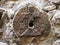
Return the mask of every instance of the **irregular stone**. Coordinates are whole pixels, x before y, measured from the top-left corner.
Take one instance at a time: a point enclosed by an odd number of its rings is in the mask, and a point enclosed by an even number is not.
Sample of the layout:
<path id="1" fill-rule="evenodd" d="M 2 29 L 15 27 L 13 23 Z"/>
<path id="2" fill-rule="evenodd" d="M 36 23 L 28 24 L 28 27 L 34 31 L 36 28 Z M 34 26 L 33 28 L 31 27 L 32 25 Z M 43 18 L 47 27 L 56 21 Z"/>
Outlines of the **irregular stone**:
<path id="1" fill-rule="evenodd" d="M 54 27 L 54 33 L 56 38 L 60 38 L 60 25 L 55 24 Z"/>
<path id="2" fill-rule="evenodd" d="M 14 39 L 13 32 L 12 21 L 11 19 L 8 24 L 7 22 L 5 29 L 6 28 L 3 34 L 3 39 L 12 39 L 13 40 Z"/>
<path id="3" fill-rule="evenodd" d="M 60 45 L 60 40 L 55 40 L 57 41 L 54 41 L 52 45 Z"/>
<path id="4" fill-rule="evenodd" d="M 49 0 L 41 0 L 43 1 L 39 0 L 39 5 L 41 8 L 42 10 L 45 6 L 49 5 L 50 5 L 50 4 Z"/>
<path id="5" fill-rule="evenodd" d="M 43 10 L 48 11 L 54 10 L 56 7 L 55 5 L 49 5 L 51 6 L 47 6 L 43 8 Z"/>
<path id="6" fill-rule="evenodd" d="M 19 36 L 43 36 L 44 35 L 44 36 L 48 36 L 49 33 L 50 33 L 51 27 L 50 27 L 51 26 L 49 20 L 48 20 L 48 15 L 46 14 L 46 12 L 43 11 L 40 11 L 36 8 L 35 5 L 27 4 L 25 7 L 21 8 L 21 10 L 19 10 L 19 12 L 16 14 L 13 22 L 13 28 L 14 28 L 14 30 L 15 30 L 16 34 L 18 34 Z M 47 22 L 46 22 L 47 21 Z M 46 34 L 46 35 L 45 35 Z"/>
<path id="7" fill-rule="evenodd" d="M 60 34 L 60 25 L 55 25 L 55 32 L 56 34 Z"/>
<path id="8" fill-rule="evenodd" d="M 56 38 L 60 38 L 60 34 L 55 34 Z"/>
<path id="9" fill-rule="evenodd" d="M 55 14 L 52 19 L 54 19 L 56 22 L 54 23 L 59 24 L 60 24 L 60 10 L 57 10 Z M 54 20 L 52 20 L 52 21 L 53 21 Z"/>
<path id="10" fill-rule="evenodd" d="M 54 4 L 60 5 L 60 0 L 51 0 L 53 3 Z"/>
<path id="11" fill-rule="evenodd" d="M 57 10 L 53 10 L 51 11 L 50 11 L 46 14 L 50 17 L 49 18 L 51 22 L 52 17 L 55 15 L 56 11 Z"/>
<path id="12" fill-rule="evenodd" d="M 54 32 L 56 36 L 54 37 L 60 38 L 60 10 L 56 10 L 56 11 L 54 15 L 51 20 L 52 20 L 52 22 L 54 25 Z"/>
<path id="13" fill-rule="evenodd" d="M 1 42 L 0 41 L 0 45 L 9 45 L 7 43 Z"/>
<path id="14" fill-rule="evenodd" d="M 53 24 L 56 23 L 56 19 L 54 18 L 52 18 L 51 21 Z"/>
<path id="15" fill-rule="evenodd" d="M 13 7 L 16 2 L 12 1 L 9 1 L 5 3 L 4 6 L 5 7 L 8 9 Z"/>
<path id="16" fill-rule="evenodd" d="M 7 9 L 7 13 L 9 18 L 11 19 L 13 17 L 14 13 L 15 12 L 11 9 Z"/>
<path id="17" fill-rule="evenodd" d="M 10 45 L 18 45 L 15 43 L 10 43 Z"/>
<path id="18" fill-rule="evenodd" d="M 56 37 L 60 37 L 59 34 L 60 36 L 60 10 L 56 10 L 56 12 L 52 18 L 52 22 L 54 25 L 54 33 L 57 34 Z"/>
<path id="19" fill-rule="evenodd" d="M 60 10 L 57 10 L 55 15 L 52 17 L 57 19 L 58 18 L 60 18 Z"/>

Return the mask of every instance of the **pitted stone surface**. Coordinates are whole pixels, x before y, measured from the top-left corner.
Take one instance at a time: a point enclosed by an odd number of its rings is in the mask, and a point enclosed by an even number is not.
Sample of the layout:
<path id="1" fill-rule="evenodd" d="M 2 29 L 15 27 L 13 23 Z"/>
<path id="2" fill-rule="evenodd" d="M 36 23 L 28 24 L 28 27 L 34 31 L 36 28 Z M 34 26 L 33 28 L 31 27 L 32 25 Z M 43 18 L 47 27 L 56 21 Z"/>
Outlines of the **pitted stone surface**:
<path id="1" fill-rule="evenodd" d="M 38 9 L 33 6 L 29 7 L 29 5 L 26 6 L 20 10 L 19 11 L 16 15 L 13 22 L 13 27 L 17 34 L 21 36 L 46 36 L 50 33 L 51 27 L 50 23 L 48 19 L 48 15 L 44 12 L 39 11 Z"/>
<path id="2" fill-rule="evenodd" d="M 5 7 L 7 12 L 6 13 L 8 14 L 8 18 L 5 19 L 6 16 L 4 17 L 5 14 L 4 13 L 2 20 L 3 18 L 3 21 L 5 25 L 1 27 L 3 28 L 2 30 L 0 27 L 0 32 L 3 32 L 1 33 L 0 34 L 0 38 L 1 36 L 3 40 L 0 44 L 2 45 L 3 42 L 4 44 L 5 45 L 4 40 L 7 41 L 8 44 L 11 45 L 17 45 L 15 44 L 20 45 L 60 45 L 59 42 L 60 44 L 60 0 L 20 0 L 16 2 L 15 1 L 15 0 L 13 2 L 9 0 L 7 1 L 9 2 L 4 3 L 6 2 L 2 2 L 1 1 L 0 6 L 1 4 L 0 9 L 2 8 L 3 9 L 1 6 L 3 6 L 5 10 Z M 30 2 L 30 1 L 35 3 L 37 5 L 34 6 L 29 5 L 31 6 L 25 6 L 25 2 L 26 3 Z M 45 12 L 40 11 L 41 8 L 42 11 L 44 7 L 44 10 Z M 7 23 L 4 22 L 8 21 L 6 20 L 9 19 L 9 22 Z M 28 36 L 26 37 L 20 37 L 22 36 Z M 1 14 L 0 12 L 0 16 L 1 18 Z M 24 6 L 21 5 L 23 5 L 24 3 Z M 38 9 L 36 8 L 40 8 L 39 9 Z M 51 26 L 50 24 L 51 22 Z M 15 5 L 16 4 L 18 5 Z M 24 8 L 21 8 L 22 7 Z M 17 11 L 18 10 L 20 11 Z M 13 22 L 10 22 L 11 21 Z M 3 30 L 5 31 L 2 31 Z"/>

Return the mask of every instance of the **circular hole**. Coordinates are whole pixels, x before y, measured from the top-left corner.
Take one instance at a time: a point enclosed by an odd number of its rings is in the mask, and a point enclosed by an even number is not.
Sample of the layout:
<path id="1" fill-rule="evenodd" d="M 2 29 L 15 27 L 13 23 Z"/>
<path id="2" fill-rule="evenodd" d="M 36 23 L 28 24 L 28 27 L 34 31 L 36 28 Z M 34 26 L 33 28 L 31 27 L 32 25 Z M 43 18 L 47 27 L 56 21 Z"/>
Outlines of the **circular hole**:
<path id="1" fill-rule="evenodd" d="M 34 22 L 30 21 L 29 26 L 32 27 L 33 27 L 33 23 Z"/>

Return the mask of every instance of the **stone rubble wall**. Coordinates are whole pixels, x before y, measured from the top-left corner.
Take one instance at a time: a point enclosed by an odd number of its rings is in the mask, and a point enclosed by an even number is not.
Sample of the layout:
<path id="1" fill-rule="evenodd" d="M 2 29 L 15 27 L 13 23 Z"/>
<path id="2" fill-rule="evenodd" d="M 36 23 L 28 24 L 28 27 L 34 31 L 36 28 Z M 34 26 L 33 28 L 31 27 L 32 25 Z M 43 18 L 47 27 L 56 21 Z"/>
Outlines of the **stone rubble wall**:
<path id="1" fill-rule="evenodd" d="M 16 12 L 14 13 L 11 9 L 12 9 L 13 6 L 16 5 L 17 3 L 21 3 L 19 1 L 14 2 L 14 1 L 8 1 L 8 2 L 4 2 L 4 4 L 1 5 L 1 7 L 5 7 L 3 8 L 4 11 L 4 8 L 5 8 L 5 10 L 3 16 L 2 16 L 2 22 L 5 22 L 3 23 L 4 24 L 2 28 L 0 28 L 0 45 L 60 45 L 60 0 L 37 0 L 37 2 L 36 2 L 36 0 L 35 0 L 35 3 L 40 2 L 38 4 L 41 10 L 42 10 L 47 13 L 48 17 L 49 17 L 49 20 L 51 24 L 51 32 L 47 39 L 41 38 L 41 40 L 39 40 L 40 39 L 40 37 L 33 37 L 33 38 L 28 38 L 27 40 L 26 38 L 20 38 L 15 34 L 15 31 L 13 30 L 13 20 L 11 19 L 12 16 L 11 15 L 15 14 Z M 26 1 L 26 0 L 23 0 L 23 1 Z M 7 16 L 7 14 L 9 15 Z M 5 14 L 6 16 L 4 16 Z M 8 10 L 6 11 L 6 10 Z M 8 12 L 6 13 L 6 12 Z M 2 30 L 4 30 L 2 31 Z M 23 40 L 21 41 L 21 40 Z M 27 1 L 28 1 L 28 0 Z M 1 23 L 1 22 L 0 22 Z M 33 41 L 32 41 L 33 40 Z M 26 42 L 26 43 L 25 43 Z"/>

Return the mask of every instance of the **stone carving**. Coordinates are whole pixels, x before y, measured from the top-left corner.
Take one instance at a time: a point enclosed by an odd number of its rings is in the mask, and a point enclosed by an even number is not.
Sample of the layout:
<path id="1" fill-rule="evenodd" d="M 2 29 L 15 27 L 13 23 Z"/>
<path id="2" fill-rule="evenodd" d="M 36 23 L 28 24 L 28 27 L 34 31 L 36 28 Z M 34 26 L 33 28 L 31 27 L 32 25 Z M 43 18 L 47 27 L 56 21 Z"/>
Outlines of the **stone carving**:
<path id="1" fill-rule="evenodd" d="M 13 23 L 13 27 L 17 35 L 18 34 L 20 36 L 45 36 L 49 35 L 51 28 L 51 27 L 50 23 L 48 19 L 48 15 L 44 12 L 39 11 L 38 9 L 31 5 L 31 7 L 28 5 L 26 6 L 19 10 L 19 11 L 15 16 Z"/>

